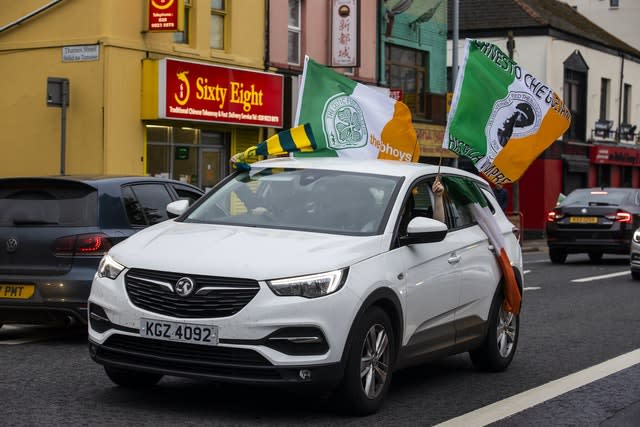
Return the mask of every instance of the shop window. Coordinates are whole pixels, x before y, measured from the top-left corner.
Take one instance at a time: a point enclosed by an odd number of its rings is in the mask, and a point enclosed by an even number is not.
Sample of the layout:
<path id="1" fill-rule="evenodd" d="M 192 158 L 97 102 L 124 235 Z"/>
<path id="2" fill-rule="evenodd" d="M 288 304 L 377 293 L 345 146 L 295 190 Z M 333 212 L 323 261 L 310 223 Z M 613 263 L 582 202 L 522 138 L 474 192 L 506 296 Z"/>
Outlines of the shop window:
<path id="1" fill-rule="evenodd" d="M 620 182 L 622 187 L 632 187 L 633 178 L 633 174 L 632 172 L 633 168 L 628 166 L 624 166 L 626 167 L 620 167 Z"/>
<path id="2" fill-rule="evenodd" d="M 224 0 L 211 0 L 210 7 L 210 47 L 213 49 L 223 50 L 225 47 L 225 23 L 227 15 L 226 5 Z"/>
<path id="3" fill-rule="evenodd" d="M 403 97 L 403 101 L 409 108 L 414 116 L 425 118 L 425 91 L 429 91 L 427 87 L 428 53 L 423 51 L 387 44 L 385 47 L 385 70 L 387 82 L 391 88 L 402 90 Z"/>
<path id="4" fill-rule="evenodd" d="M 610 186 L 611 182 L 610 177 L 611 179 L 611 169 L 610 165 L 601 164 L 597 166 L 596 173 L 596 186 L 601 187 L 606 187 Z"/>
<path id="5" fill-rule="evenodd" d="M 298 65 L 300 64 L 301 15 L 301 4 L 300 0 L 288 0 L 288 8 L 289 12 L 288 17 L 288 63 Z"/>
<path id="6" fill-rule="evenodd" d="M 173 33 L 173 39 L 175 43 L 189 44 L 189 34 L 191 17 L 192 7 L 192 0 L 184 0 L 183 20 L 183 31 L 178 31 Z"/>

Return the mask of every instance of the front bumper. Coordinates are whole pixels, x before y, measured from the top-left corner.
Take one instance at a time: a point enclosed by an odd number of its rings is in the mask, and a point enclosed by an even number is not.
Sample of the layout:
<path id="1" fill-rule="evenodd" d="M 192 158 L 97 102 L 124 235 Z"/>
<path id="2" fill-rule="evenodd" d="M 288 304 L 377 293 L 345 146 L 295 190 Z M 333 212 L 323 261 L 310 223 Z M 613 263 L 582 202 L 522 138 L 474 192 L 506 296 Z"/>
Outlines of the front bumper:
<path id="1" fill-rule="evenodd" d="M 114 334 L 101 345 L 89 339 L 89 352 L 95 362 L 111 367 L 183 377 L 204 378 L 219 381 L 252 384 L 275 385 L 312 385 L 322 387 L 332 387 L 341 379 L 344 368 L 340 363 L 317 365 L 275 366 L 255 350 L 248 348 L 221 346 L 215 347 L 191 344 L 167 342 L 128 335 Z"/>
<path id="2" fill-rule="evenodd" d="M 91 357 L 97 362 L 109 366 L 179 376 L 208 378 L 223 381 L 263 384 L 335 384 L 343 374 L 342 356 L 351 325 L 359 307 L 360 300 L 346 285 L 334 294 L 314 299 L 276 296 L 264 282 L 259 282 L 260 289 L 246 306 L 232 316 L 200 319 L 173 317 L 149 311 L 134 305 L 127 294 L 123 272 L 114 280 L 95 277 L 89 298 L 90 310 L 89 345 Z M 160 340 L 147 337 L 141 333 L 141 317 L 160 321 L 181 322 L 218 327 L 219 345 L 204 345 Z M 301 338 L 311 336 L 321 337 L 320 341 L 310 342 Z"/>

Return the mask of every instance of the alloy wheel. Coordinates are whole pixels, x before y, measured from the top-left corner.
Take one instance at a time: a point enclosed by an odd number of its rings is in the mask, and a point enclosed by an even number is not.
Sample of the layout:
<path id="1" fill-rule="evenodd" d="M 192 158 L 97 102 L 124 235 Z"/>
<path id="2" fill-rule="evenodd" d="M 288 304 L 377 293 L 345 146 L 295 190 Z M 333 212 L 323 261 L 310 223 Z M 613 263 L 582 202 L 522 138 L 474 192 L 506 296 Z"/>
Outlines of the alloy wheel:
<path id="1" fill-rule="evenodd" d="M 497 326 L 497 334 L 496 334 L 498 350 L 501 357 L 505 358 L 509 356 L 514 346 L 516 335 L 516 327 L 517 317 L 512 313 L 505 311 L 502 305 L 499 310 Z"/>
<path id="2" fill-rule="evenodd" d="M 379 324 L 373 324 L 367 333 L 362 347 L 360 369 L 361 385 L 366 396 L 370 399 L 374 399 L 381 393 L 388 378 L 390 357 L 389 339 L 385 328 Z"/>

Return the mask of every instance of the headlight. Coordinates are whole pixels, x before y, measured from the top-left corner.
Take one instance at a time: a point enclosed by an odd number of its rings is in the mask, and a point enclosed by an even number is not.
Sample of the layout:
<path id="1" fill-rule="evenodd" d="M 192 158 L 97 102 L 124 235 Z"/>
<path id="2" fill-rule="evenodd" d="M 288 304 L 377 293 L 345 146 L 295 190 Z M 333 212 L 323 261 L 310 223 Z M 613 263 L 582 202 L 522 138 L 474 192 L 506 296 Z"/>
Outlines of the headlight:
<path id="1" fill-rule="evenodd" d="M 346 279 L 348 270 L 346 268 L 329 272 L 303 276 L 266 281 L 268 285 L 275 294 L 281 296 L 299 296 L 307 298 L 314 298 L 327 295 L 337 291 L 342 287 Z"/>
<path id="2" fill-rule="evenodd" d="M 117 262 L 109 255 L 105 255 L 101 260 L 98 269 L 97 273 L 99 277 L 106 277 L 111 279 L 115 279 L 125 267 Z"/>
<path id="3" fill-rule="evenodd" d="M 633 237 L 633 241 L 637 243 L 640 243 L 640 229 L 638 229 L 634 232 Z"/>

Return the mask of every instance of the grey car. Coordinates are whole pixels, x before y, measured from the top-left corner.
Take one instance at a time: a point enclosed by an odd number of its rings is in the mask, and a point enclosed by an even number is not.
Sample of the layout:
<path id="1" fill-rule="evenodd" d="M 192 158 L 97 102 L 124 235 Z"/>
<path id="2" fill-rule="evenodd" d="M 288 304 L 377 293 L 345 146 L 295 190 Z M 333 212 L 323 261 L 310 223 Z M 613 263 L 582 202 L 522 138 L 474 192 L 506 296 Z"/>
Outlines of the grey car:
<path id="1" fill-rule="evenodd" d="M 102 256 L 114 245 L 146 227 L 167 219 L 166 204 L 179 199 L 186 199 L 193 202 L 203 194 L 202 190 L 189 184 L 167 179 L 144 177 L 66 177 L 32 177 L 0 179 L 0 324 L 19 323 L 66 325 L 87 322 L 87 301 L 92 280 Z"/>
<path id="2" fill-rule="evenodd" d="M 632 277 L 636 280 L 640 280 L 640 227 L 634 231 L 631 243 L 630 256 L 630 268 Z"/>

